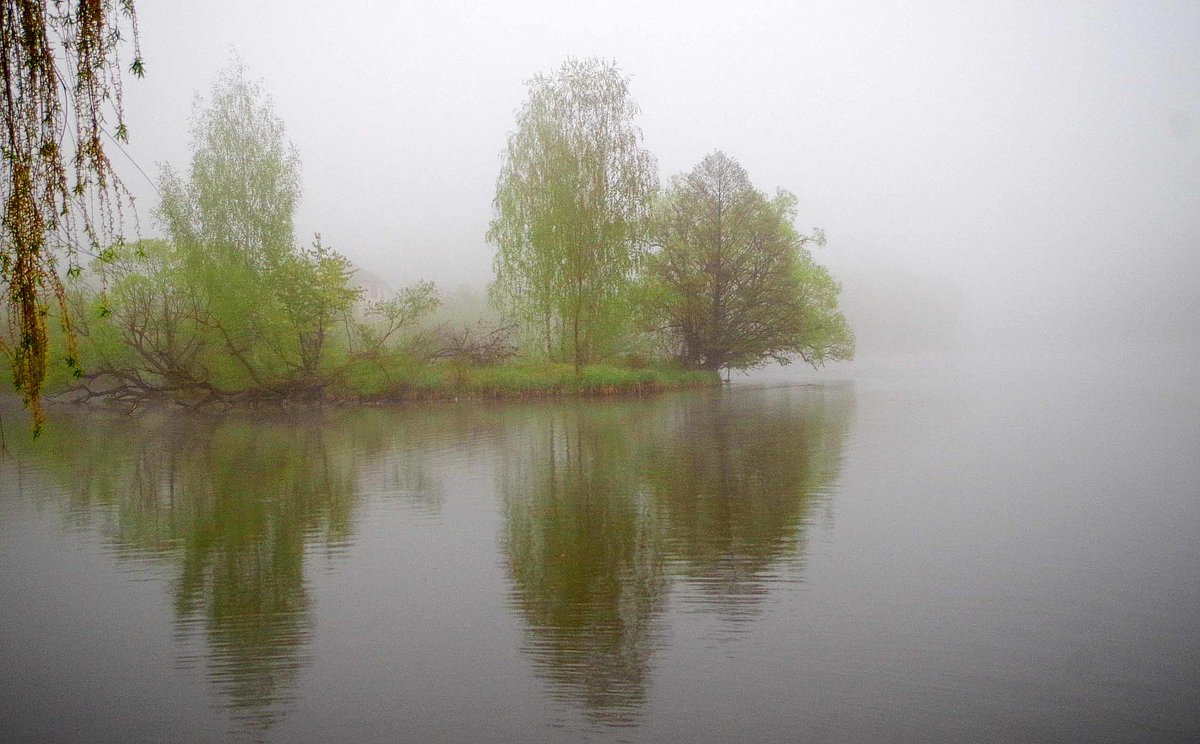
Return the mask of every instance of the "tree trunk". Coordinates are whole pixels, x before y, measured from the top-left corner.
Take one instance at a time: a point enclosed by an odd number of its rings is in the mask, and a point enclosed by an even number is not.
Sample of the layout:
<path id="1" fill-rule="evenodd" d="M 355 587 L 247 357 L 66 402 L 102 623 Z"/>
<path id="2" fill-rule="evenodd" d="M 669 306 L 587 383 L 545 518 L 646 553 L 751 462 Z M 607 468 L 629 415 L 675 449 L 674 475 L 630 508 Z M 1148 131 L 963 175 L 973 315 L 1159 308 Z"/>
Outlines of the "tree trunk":
<path id="1" fill-rule="evenodd" d="M 581 349 L 579 343 L 579 314 L 577 309 L 573 322 L 573 335 L 574 351 L 575 373 L 577 377 L 581 375 Z"/>

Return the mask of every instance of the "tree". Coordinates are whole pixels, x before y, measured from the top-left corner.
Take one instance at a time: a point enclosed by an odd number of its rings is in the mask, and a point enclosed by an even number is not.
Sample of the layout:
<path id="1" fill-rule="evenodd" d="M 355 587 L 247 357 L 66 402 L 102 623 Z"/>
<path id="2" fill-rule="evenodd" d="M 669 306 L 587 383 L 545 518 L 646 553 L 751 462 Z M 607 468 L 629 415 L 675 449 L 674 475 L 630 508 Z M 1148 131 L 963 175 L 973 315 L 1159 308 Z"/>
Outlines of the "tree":
<path id="1" fill-rule="evenodd" d="M 146 398 L 165 398 L 182 403 L 245 401 L 321 394 L 329 380 L 326 371 L 335 329 L 349 326 L 349 312 L 362 291 L 350 285 L 351 263 L 317 239 L 311 249 L 298 248 L 293 241 L 292 217 L 299 197 L 299 160 L 260 85 L 247 79 L 244 67 L 237 62 L 218 77 L 207 109 L 198 105 L 193 124 L 193 158 L 186 178 L 168 167 L 161 176 L 159 216 L 169 236 L 169 241 L 143 241 L 109 263 L 110 287 L 106 295 L 89 299 L 87 286 L 79 287 L 80 303 L 98 310 L 80 326 L 87 372 L 74 391 L 84 397 L 103 397 L 136 404 Z"/>
<path id="2" fill-rule="evenodd" d="M 269 269 L 294 249 L 293 218 L 300 196 L 300 163 L 297 151 L 287 140 L 285 129 L 261 83 L 250 79 L 245 65 L 236 58 L 215 80 L 207 107 L 197 105 L 191 128 L 193 151 L 190 170 L 186 182 L 171 168 L 164 169 L 160 186 L 164 196 L 160 217 L 177 244 L 204 242 L 215 261 L 239 263 L 256 269 Z"/>
<path id="3" fill-rule="evenodd" d="M 168 394 L 176 398 L 203 396 L 211 391 L 204 357 L 210 343 L 204 329 L 205 303 L 193 283 L 186 281 L 180 255 L 173 245 L 161 240 L 142 240 L 116 258 L 108 266 L 110 289 L 102 298 L 82 287 L 74 296 L 82 307 L 74 313 L 79 319 L 77 330 L 81 338 L 81 361 L 88 371 L 76 384 L 84 399 L 95 395 L 135 403 L 147 395 Z M 108 383 L 104 388 L 96 389 L 97 380 Z"/>
<path id="4" fill-rule="evenodd" d="M 795 231 L 796 197 L 782 190 L 771 199 L 752 186 L 744 169 L 721 151 L 706 156 L 688 175 L 677 177 L 657 207 L 649 233 L 657 248 L 647 259 L 644 275 L 646 284 L 645 301 L 652 318 L 672 338 L 682 362 L 701 369 L 750 368 L 771 360 L 786 364 L 795 356 L 817 367 L 827 360 L 850 359 L 854 350 L 853 336 L 836 304 L 840 288 L 827 271 L 813 261 L 808 244 L 824 245 L 824 234 L 818 229 L 809 237 Z"/>
<path id="5" fill-rule="evenodd" d="M 315 378 L 332 324 L 358 298 L 358 291 L 349 287 L 350 262 L 317 242 L 311 251 L 298 249 L 294 243 L 293 216 L 300 197 L 299 158 L 260 83 L 248 79 L 245 66 L 236 60 L 215 82 L 208 108 L 198 109 L 192 125 L 193 155 L 187 178 L 166 167 L 159 185 L 164 198 L 158 214 L 182 258 L 183 275 L 206 301 L 204 321 L 224 359 L 234 363 L 226 371 L 230 380 L 260 386 L 291 377 Z"/>
<path id="6" fill-rule="evenodd" d="M 353 269 L 350 260 L 323 245 L 318 234 L 311 249 L 295 251 L 287 255 L 275 272 L 276 282 L 275 290 L 283 305 L 289 324 L 297 342 L 302 372 L 310 380 L 318 376 L 320 364 L 325 354 L 329 337 L 337 320 L 345 317 L 362 294 L 362 289 L 349 285 Z"/>
<path id="7" fill-rule="evenodd" d="M 535 76 L 529 83 L 529 97 L 517 117 L 517 129 L 509 138 L 498 182 L 488 240 L 496 247 L 494 296 L 498 303 L 540 336 L 548 356 L 573 360 L 577 368 L 611 348 L 626 317 L 627 291 L 641 257 L 637 233 L 656 187 L 656 166 L 652 155 L 641 146 L 641 133 L 631 122 L 639 110 L 629 95 L 628 80 L 611 61 L 568 59 L 553 76 Z"/>
<path id="8" fill-rule="evenodd" d="M 9 315 L 11 338 L 0 343 L 11 360 L 15 386 L 32 413 L 35 432 L 44 420 L 40 397 L 50 354 L 48 327 L 49 305 L 56 303 L 65 332 L 67 365 L 78 368 L 64 287 L 57 271 L 56 246 L 65 249 L 69 272 L 78 271 L 77 256 L 81 250 L 100 255 L 108 243 L 117 242 L 122 202 L 129 198 L 113 170 L 103 143 L 106 137 L 121 143 L 129 137 L 121 110 L 121 47 L 126 28 L 132 33 L 134 56 L 129 70 L 138 77 L 145 73 L 137 42 L 134 0 L 97 0 L 76 3 L 42 0 L 0 0 L 0 72 L 3 82 L 3 121 L 0 127 L 0 154 L 5 162 L 0 183 L 3 217 L 0 223 L 0 284 Z"/>
<path id="9" fill-rule="evenodd" d="M 368 303 L 364 309 L 364 314 L 377 320 L 377 324 L 363 323 L 359 324 L 359 332 L 366 355 L 378 354 L 392 337 L 402 330 L 409 328 L 438 308 L 441 303 L 435 282 L 430 281 L 420 281 L 399 291 L 393 297 Z"/>

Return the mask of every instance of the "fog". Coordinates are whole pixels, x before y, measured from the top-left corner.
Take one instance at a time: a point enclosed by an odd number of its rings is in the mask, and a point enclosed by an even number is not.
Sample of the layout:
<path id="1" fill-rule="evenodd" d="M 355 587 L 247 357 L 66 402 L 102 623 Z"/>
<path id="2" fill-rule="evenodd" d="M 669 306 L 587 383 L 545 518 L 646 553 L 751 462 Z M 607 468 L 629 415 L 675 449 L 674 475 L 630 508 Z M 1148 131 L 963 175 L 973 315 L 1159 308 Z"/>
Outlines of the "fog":
<path id="1" fill-rule="evenodd" d="M 927 4 L 837 3 L 825 8 L 796 3 L 611 2 L 582 5 L 555 3 L 214 2 L 199 4 L 141 0 L 137 4 L 147 76 L 127 82 L 124 93 L 131 144 L 113 159 L 137 197 L 143 237 L 160 234 L 152 218 L 158 163 L 187 166 L 192 105 L 236 52 L 263 83 L 302 158 L 304 195 L 295 226 L 300 240 L 319 232 L 325 242 L 395 287 L 425 277 L 449 288 L 487 284 L 493 252 L 484 240 L 502 150 L 531 76 L 555 69 L 567 55 L 615 59 L 631 78 L 646 147 L 657 155 L 661 178 L 689 169 L 715 148 L 737 157 L 759 189 L 787 188 L 800 197 L 799 227 L 823 226 L 830 240 L 816 255 L 844 284 L 846 314 L 860 334 L 860 352 L 928 343 L 1009 344 L 1198 339 L 1200 307 L 1200 11 L 1198 3 L 975 3 Z"/>

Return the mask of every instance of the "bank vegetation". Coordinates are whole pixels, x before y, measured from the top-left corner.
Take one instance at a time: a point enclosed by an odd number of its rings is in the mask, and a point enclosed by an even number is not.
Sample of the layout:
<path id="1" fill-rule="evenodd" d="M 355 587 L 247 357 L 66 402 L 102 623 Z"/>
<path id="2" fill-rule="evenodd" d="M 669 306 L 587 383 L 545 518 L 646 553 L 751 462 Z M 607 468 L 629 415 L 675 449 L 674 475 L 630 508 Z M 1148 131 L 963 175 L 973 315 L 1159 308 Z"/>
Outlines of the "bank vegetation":
<path id="1" fill-rule="evenodd" d="M 163 238 L 106 246 L 87 264 L 73 264 L 54 292 L 59 301 L 42 303 L 49 347 L 60 351 L 60 363 L 48 364 L 45 388 L 57 400 L 110 402 L 132 407 L 155 401 L 194 407 L 606 393 L 716 384 L 720 371 L 799 359 L 814 365 L 853 356 L 853 336 L 837 307 L 838 285 L 810 252 L 826 242 L 820 229 L 803 234 L 794 227 L 798 200 L 785 190 L 768 195 L 755 188 L 737 160 L 717 151 L 661 188 L 655 158 L 644 147 L 626 77 L 610 61 L 569 59 L 557 72 L 534 78 L 502 158 L 488 240 L 496 249 L 490 311 L 448 319 L 437 286 L 420 280 L 392 294 L 368 296 L 351 261 L 317 237 L 301 242 L 293 232 L 293 215 L 301 197 L 300 159 L 262 86 L 237 61 L 220 75 L 206 103 L 199 101 L 191 125 L 192 159 L 186 168 L 162 167 L 154 218 Z M 18 381 L 26 376 L 18 333 L 3 341 Z"/>

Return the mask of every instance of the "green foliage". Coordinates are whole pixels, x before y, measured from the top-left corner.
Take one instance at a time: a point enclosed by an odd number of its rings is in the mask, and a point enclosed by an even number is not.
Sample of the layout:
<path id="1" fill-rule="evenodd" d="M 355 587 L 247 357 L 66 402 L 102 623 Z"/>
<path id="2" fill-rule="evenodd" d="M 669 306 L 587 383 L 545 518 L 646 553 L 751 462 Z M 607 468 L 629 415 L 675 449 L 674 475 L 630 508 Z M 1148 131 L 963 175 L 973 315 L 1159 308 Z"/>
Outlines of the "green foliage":
<path id="1" fill-rule="evenodd" d="M 170 240 L 138 242 L 131 250 L 107 250 L 97 258 L 111 278 L 109 291 L 98 294 L 81 289 L 85 365 L 90 371 L 82 386 L 90 394 L 132 401 L 158 396 L 181 401 L 201 401 L 239 394 L 284 395 L 288 389 L 320 389 L 338 350 L 338 330 L 349 332 L 349 317 L 361 291 L 350 285 L 351 263 L 317 239 L 310 248 L 295 247 L 291 220 L 299 195 L 299 161 L 259 84 L 248 81 L 240 63 L 220 75 L 207 108 L 198 105 L 193 125 L 193 159 L 186 175 L 165 167 L 159 184 L 163 198 L 158 214 Z"/>
<path id="2" fill-rule="evenodd" d="M 411 389 L 432 389 L 438 387 L 446 376 L 444 371 L 427 364 L 406 350 L 386 348 L 372 354 L 354 355 L 341 370 L 341 380 L 344 386 L 344 395 L 351 398 L 376 399 L 396 398 Z"/>
<path id="3" fill-rule="evenodd" d="M 402 352 L 393 351 L 376 358 L 357 358 L 346 367 L 344 379 L 348 395 L 368 400 L 425 399 L 443 399 L 461 397 L 508 397 L 582 394 L 604 394 L 690 387 L 708 386 L 719 382 L 716 373 L 663 367 L 634 368 L 608 365 L 587 365 L 577 370 L 571 363 L 518 361 L 501 364 L 473 365 L 450 361 L 423 361 Z"/>
<path id="4" fill-rule="evenodd" d="M 164 196 L 159 216 L 175 242 L 183 246 L 203 245 L 217 262 L 235 263 L 266 271 L 294 252 L 293 215 L 300 198 L 299 156 L 286 138 L 285 129 L 261 83 L 248 79 L 245 65 L 236 59 L 215 81 L 207 108 L 197 107 L 191 129 L 193 156 L 186 181 L 169 168 L 165 169 L 159 186 Z"/>
<path id="5" fill-rule="evenodd" d="M 363 313 L 376 322 L 359 324 L 359 335 L 362 340 L 364 352 L 368 354 L 375 354 L 386 347 L 389 341 L 401 331 L 414 325 L 423 318 L 435 311 L 441 304 L 436 285 L 430 281 L 420 281 L 414 285 L 403 289 L 390 299 L 369 303 Z"/>
<path id="6" fill-rule="evenodd" d="M 179 252 L 174 245 L 163 241 L 142 241 L 126 251 L 108 268 L 112 283 L 107 295 L 84 299 L 90 310 L 82 314 L 81 332 L 88 338 L 84 348 L 86 368 L 112 370 L 149 384 L 175 387 L 201 381 L 205 376 L 209 344 L 204 331 L 203 299 L 186 279 Z"/>
<path id="7" fill-rule="evenodd" d="M 838 306 L 838 298 L 841 288 L 826 268 L 816 263 L 808 251 L 802 249 L 798 255 L 794 273 L 798 294 L 796 304 L 797 313 L 793 320 L 797 342 L 792 351 L 804 361 L 816 367 L 826 362 L 852 359 L 855 351 L 854 336 Z"/>
<path id="8" fill-rule="evenodd" d="M 244 66 L 237 62 L 217 79 L 208 108 L 197 111 L 193 124 L 193 158 L 187 179 L 166 168 L 161 181 L 163 200 L 159 214 L 176 247 L 183 271 L 182 282 L 203 299 L 199 321 L 221 358 L 211 364 L 222 384 L 234 387 L 270 384 L 289 379 L 312 378 L 317 374 L 338 320 L 349 312 L 360 293 L 348 283 L 352 269 L 348 260 L 322 244 L 319 235 L 309 250 L 294 246 L 292 220 L 299 197 L 299 159 L 260 84 L 247 79 Z"/>
<path id="9" fill-rule="evenodd" d="M 339 294 L 311 286 L 322 271 L 331 279 L 340 269 L 335 265 L 318 268 L 327 257 L 319 243 L 311 254 L 294 248 L 292 219 L 299 196 L 299 161 L 294 149 L 285 139 L 284 128 L 259 84 L 248 80 L 244 66 L 236 62 L 216 79 L 208 108 L 198 107 L 192 126 L 193 158 L 186 178 L 166 167 L 160 180 L 161 204 L 158 215 L 180 255 L 185 281 L 203 300 L 203 324 L 226 357 L 222 377 L 230 384 L 262 384 L 289 371 L 311 372 L 322 344 L 325 316 L 336 309 L 301 306 L 314 298 L 340 304 Z"/>
<path id="10" fill-rule="evenodd" d="M 529 84 L 529 98 L 517 116 L 517 131 L 510 136 L 498 182 L 488 240 L 496 246 L 494 299 L 522 323 L 527 333 L 535 335 L 550 358 L 573 361 L 576 367 L 610 352 L 628 317 L 628 288 L 641 258 L 637 232 L 656 186 L 656 167 L 652 155 L 641 147 L 641 133 L 631 122 L 639 110 L 629 95 L 628 80 L 612 62 L 568 59 L 553 76 L 536 76 Z"/>
<path id="11" fill-rule="evenodd" d="M 10 365 L 14 385 L 31 413 L 35 434 L 45 419 L 41 404 L 42 386 L 51 365 L 51 348 L 58 349 L 63 360 L 77 360 L 72 318 L 57 263 L 65 251 L 68 275 L 77 269 L 80 252 L 96 252 L 102 242 L 119 241 L 122 204 L 133 201 L 112 168 L 102 141 L 110 126 L 115 125 L 118 140 L 128 138 L 121 105 L 120 59 L 125 25 L 132 33 L 135 76 L 143 74 L 133 0 L 70 3 L 42 0 L 0 0 L 0 58 L 6 94 L 0 107 L 0 210 L 0 302 L 7 308 L 7 334 L 0 335 L 0 350 Z M 55 307 L 60 333 L 50 331 L 50 305 Z"/>
<path id="12" fill-rule="evenodd" d="M 608 392 L 713 384 L 719 368 L 742 368 L 799 357 L 815 365 L 853 355 L 853 338 L 837 306 L 838 285 L 807 249 L 824 234 L 800 235 L 793 226 L 797 199 L 784 191 L 770 198 L 753 188 L 740 165 L 719 152 L 709 156 L 652 205 L 657 186 L 654 159 L 642 146 L 626 78 L 611 62 L 569 59 L 554 75 L 534 77 L 503 160 L 488 237 L 497 249 L 492 300 L 513 318 L 472 324 L 460 317 L 470 298 L 436 325 L 430 319 L 443 303 L 433 282 L 421 281 L 387 299 L 360 305 L 362 291 L 351 285 L 352 264 L 317 238 L 308 249 L 294 243 L 293 217 L 300 194 L 299 159 L 260 84 L 249 80 L 238 61 L 219 76 L 206 107 L 198 103 L 192 126 L 193 157 L 186 173 L 163 169 L 158 216 L 169 239 L 98 249 L 95 264 L 110 277 L 106 292 L 88 291 L 82 279 L 72 294 L 86 348 L 68 351 L 67 372 L 88 371 L 81 383 L 55 382 L 89 397 L 107 397 L 135 404 L 152 396 L 185 403 L 335 398 L 372 400 Z M 543 353 L 516 361 L 518 323 Z M 637 329 L 639 308 L 653 321 Z M 673 353 L 680 368 L 660 362 Z"/>
<path id="13" fill-rule="evenodd" d="M 318 234 L 311 249 L 292 252 L 281 259 L 269 278 L 297 341 L 302 370 L 310 376 L 317 374 L 326 347 L 326 343 L 337 319 L 346 315 L 361 295 L 361 289 L 349 285 L 352 267 L 348 259 L 324 246 Z"/>
<path id="14" fill-rule="evenodd" d="M 649 229 L 657 249 L 647 258 L 640 299 L 655 325 L 671 338 L 677 354 L 686 365 L 705 369 L 750 368 L 771 360 L 786 364 L 795 356 L 813 364 L 853 357 L 853 336 L 837 306 L 839 288 L 826 269 L 815 263 L 806 245 L 825 243 L 822 231 L 806 237 L 795 230 L 796 198 L 783 190 L 770 198 L 754 188 L 740 165 L 719 151 L 706 157 L 689 175 L 677 177 L 657 206 Z"/>

